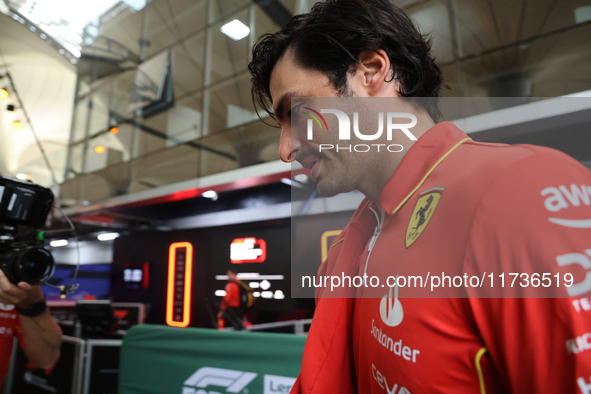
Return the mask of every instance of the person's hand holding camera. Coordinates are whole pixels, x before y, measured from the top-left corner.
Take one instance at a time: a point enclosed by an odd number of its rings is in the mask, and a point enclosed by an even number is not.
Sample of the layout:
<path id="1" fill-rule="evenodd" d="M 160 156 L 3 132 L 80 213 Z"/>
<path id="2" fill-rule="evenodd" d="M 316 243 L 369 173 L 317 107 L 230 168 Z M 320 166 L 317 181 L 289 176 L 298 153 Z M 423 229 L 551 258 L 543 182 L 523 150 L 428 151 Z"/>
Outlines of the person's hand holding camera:
<path id="1" fill-rule="evenodd" d="M 10 282 L 4 273 L 0 269 L 0 303 L 14 305 L 19 315 L 19 323 L 21 327 L 24 344 L 24 351 L 32 365 L 39 368 L 51 368 L 59 358 L 62 339 L 62 333 L 60 328 L 53 320 L 46 306 L 43 294 L 39 285 L 32 286 L 24 281 L 16 284 Z"/>
<path id="2" fill-rule="evenodd" d="M 14 305 L 20 309 L 26 309 L 33 304 L 43 300 L 43 295 L 39 286 L 32 286 L 25 282 L 20 282 L 16 285 L 10 282 L 4 273 L 0 269 L 0 303 Z"/>

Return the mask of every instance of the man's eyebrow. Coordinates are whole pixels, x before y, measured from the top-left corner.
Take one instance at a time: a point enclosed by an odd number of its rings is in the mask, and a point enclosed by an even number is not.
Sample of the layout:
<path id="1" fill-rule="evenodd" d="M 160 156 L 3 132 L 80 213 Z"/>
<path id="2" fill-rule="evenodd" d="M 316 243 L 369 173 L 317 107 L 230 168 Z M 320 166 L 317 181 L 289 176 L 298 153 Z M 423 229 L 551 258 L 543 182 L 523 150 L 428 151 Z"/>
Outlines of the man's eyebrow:
<path id="1" fill-rule="evenodd" d="M 286 109 L 287 108 L 289 104 L 289 100 L 293 97 L 297 97 L 298 93 L 297 91 L 292 91 L 286 93 L 282 95 L 278 102 L 278 104 L 275 110 L 274 111 L 275 118 L 279 121 L 283 121 L 285 117 Z"/>

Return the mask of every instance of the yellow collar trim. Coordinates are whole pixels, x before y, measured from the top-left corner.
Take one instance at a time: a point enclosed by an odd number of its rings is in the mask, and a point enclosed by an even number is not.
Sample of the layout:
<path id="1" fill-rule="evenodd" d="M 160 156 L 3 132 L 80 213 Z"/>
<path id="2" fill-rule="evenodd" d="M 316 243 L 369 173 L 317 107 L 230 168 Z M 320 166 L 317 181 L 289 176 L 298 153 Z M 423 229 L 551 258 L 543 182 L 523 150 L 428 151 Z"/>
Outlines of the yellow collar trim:
<path id="1" fill-rule="evenodd" d="M 391 214 L 394 215 L 406 202 L 422 185 L 439 164 L 448 156 L 458 147 L 462 144 L 467 141 L 473 140 L 469 137 L 468 137 L 460 141 L 441 157 L 426 174 L 419 183 L 403 200 Z"/>
<path id="2" fill-rule="evenodd" d="M 482 369 L 480 363 L 480 361 L 482 357 L 487 351 L 486 347 L 482 347 L 477 353 L 475 357 L 475 364 L 477 371 L 479 382 L 481 394 L 486 394 L 484 378 Z"/>

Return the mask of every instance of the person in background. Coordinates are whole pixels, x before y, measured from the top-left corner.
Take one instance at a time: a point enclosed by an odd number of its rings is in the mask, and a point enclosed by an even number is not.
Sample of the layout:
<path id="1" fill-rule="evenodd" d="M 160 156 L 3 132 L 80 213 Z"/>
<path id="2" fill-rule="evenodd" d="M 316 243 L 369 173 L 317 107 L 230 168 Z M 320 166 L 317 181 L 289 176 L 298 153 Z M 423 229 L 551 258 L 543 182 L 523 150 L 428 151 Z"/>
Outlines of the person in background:
<path id="1" fill-rule="evenodd" d="M 244 329 L 245 326 L 249 326 L 250 324 L 246 319 L 245 306 L 242 300 L 241 282 L 237 277 L 237 273 L 232 270 L 228 270 L 227 273 L 229 280 L 225 287 L 226 296 L 225 294 L 220 305 L 220 310 L 217 315 L 218 325 L 221 328 L 232 326 L 236 329 Z"/>
<path id="2" fill-rule="evenodd" d="M 46 305 L 44 297 L 39 286 L 32 286 L 24 282 L 20 282 L 16 285 L 10 282 L 0 269 L 0 386 L 1 386 L 10 363 L 13 346 L 13 339 L 15 335 L 31 365 L 37 368 L 48 369 L 55 365 L 60 356 L 60 349 L 62 341 L 62 332 L 59 326 L 54 322 Z"/>

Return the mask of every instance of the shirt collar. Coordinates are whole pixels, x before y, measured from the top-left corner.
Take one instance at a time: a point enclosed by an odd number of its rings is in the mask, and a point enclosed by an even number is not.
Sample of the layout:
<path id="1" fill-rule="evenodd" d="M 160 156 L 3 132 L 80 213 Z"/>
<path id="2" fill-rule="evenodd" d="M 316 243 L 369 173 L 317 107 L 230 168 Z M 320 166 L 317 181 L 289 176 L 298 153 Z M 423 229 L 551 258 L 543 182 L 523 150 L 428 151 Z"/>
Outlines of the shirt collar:
<path id="1" fill-rule="evenodd" d="M 390 180 L 386 185 L 379 197 L 380 206 L 384 208 L 387 214 L 391 215 L 398 211 L 403 204 L 416 192 L 439 163 L 456 148 L 464 142 L 472 139 L 451 122 L 442 122 L 427 130 L 413 145 L 406 154 Z"/>

